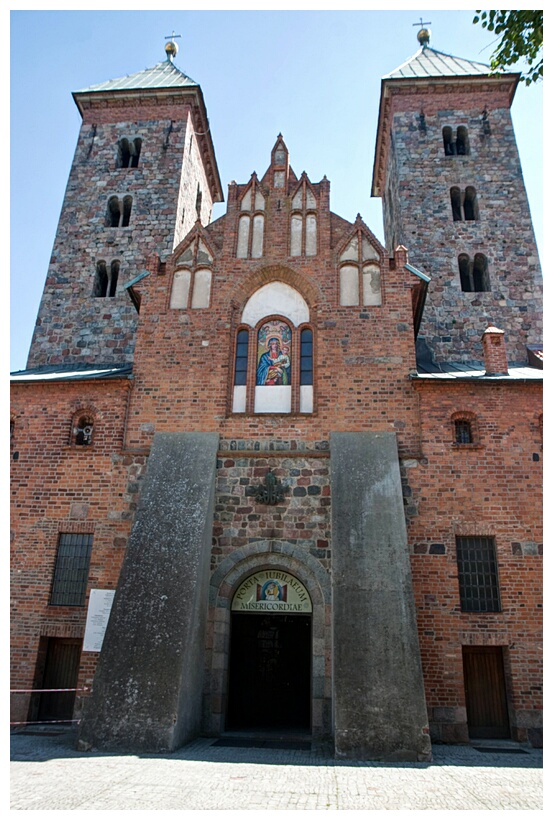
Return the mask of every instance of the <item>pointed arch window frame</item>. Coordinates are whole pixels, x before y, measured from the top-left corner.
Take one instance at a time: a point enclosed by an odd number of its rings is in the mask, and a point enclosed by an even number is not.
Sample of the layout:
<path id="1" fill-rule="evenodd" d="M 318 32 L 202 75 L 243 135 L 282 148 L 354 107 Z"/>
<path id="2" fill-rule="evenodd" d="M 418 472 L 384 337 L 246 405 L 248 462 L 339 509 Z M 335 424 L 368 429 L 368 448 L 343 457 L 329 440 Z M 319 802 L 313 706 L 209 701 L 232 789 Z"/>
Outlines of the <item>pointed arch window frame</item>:
<path id="1" fill-rule="evenodd" d="M 384 305 L 383 268 L 381 255 L 375 250 L 379 259 L 363 259 L 363 239 L 366 239 L 373 248 L 373 244 L 361 225 L 358 224 L 355 235 L 352 231 L 345 240 L 337 254 L 337 261 L 336 261 L 338 273 L 337 282 L 337 303 L 340 307 L 365 309 L 372 308 L 380 308 Z M 364 268 L 372 264 L 377 265 L 380 270 L 380 304 L 376 305 L 368 303 L 366 304 L 364 300 Z M 358 301 L 354 304 L 342 305 L 341 284 L 341 271 L 348 266 L 357 268 Z M 357 238 L 358 250 L 357 261 L 353 259 L 340 259 L 342 255 L 355 236 Z"/>
<path id="2" fill-rule="evenodd" d="M 290 259 L 305 258 L 311 258 L 319 255 L 319 220 L 318 216 L 319 208 L 318 197 L 313 188 L 305 176 L 302 178 L 296 188 L 290 196 L 289 240 L 288 243 Z M 292 223 L 294 218 L 301 217 L 301 228 L 300 253 L 293 253 L 292 242 Z M 309 218 L 315 219 L 315 248 L 314 253 L 307 253 L 307 223 Z M 301 208 L 293 207 L 293 202 L 300 190 L 302 194 L 302 203 Z M 307 192 L 308 188 L 315 201 L 315 206 L 307 205 Z"/>
<path id="3" fill-rule="evenodd" d="M 187 244 L 184 250 L 178 253 L 171 276 L 171 285 L 168 289 L 168 295 L 167 310 L 182 310 L 191 311 L 208 310 L 211 308 L 213 300 L 213 288 L 215 273 L 214 253 L 202 235 L 198 233 L 191 242 Z M 205 270 L 210 272 L 209 294 L 208 304 L 199 306 L 193 305 L 197 273 Z M 178 272 L 188 272 L 190 276 L 187 296 L 186 305 L 172 305 L 175 277 Z M 200 242 L 203 242 L 207 247 L 212 260 L 206 262 L 199 260 L 198 256 L 200 248 Z M 182 255 L 191 245 L 193 248 L 191 262 L 180 262 L 179 259 Z"/>
<path id="4" fill-rule="evenodd" d="M 254 173 L 250 185 L 246 189 L 240 200 L 238 211 L 238 220 L 237 224 L 235 258 L 239 259 L 262 259 L 265 253 L 266 214 L 267 195 Z M 240 247 L 240 238 L 241 232 L 240 228 L 241 220 L 248 217 L 247 241 L 245 254 L 239 255 Z M 253 256 L 256 220 L 262 219 L 261 242 L 261 252 Z M 251 197 L 250 209 L 242 208 L 242 203 L 248 195 Z M 263 199 L 263 209 L 256 207 L 256 202 L 258 191 Z"/>
<path id="5" fill-rule="evenodd" d="M 281 314 L 268 314 L 256 322 L 254 326 L 241 322 L 234 329 L 229 370 L 228 416 L 282 416 L 289 417 L 295 415 L 311 417 L 315 415 L 317 407 L 316 398 L 317 369 L 316 356 L 317 335 L 312 316 L 308 322 L 303 322 L 296 326 L 289 318 Z M 292 336 L 291 345 L 291 411 L 255 411 L 255 395 L 257 368 L 258 338 L 260 329 L 265 323 L 279 320 L 290 327 Z M 306 330 L 311 331 L 312 349 L 312 380 L 313 394 L 312 411 L 301 410 L 301 352 L 302 333 Z M 237 347 L 239 334 L 245 330 L 248 334 L 246 380 L 246 393 L 245 410 L 236 411 L 233 407 L 236 382 L 238 352 Z"/>

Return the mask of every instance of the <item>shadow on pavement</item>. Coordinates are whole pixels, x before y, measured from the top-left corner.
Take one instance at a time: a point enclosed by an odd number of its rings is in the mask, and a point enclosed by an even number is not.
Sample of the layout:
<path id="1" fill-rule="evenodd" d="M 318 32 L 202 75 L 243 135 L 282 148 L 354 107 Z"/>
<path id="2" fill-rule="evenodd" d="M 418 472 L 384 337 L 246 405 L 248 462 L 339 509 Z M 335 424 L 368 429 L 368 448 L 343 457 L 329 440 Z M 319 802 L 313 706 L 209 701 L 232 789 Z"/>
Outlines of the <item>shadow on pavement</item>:
<path id="1" fill-rule="evenodd" d="M 259 763 L 291 766 L 409 768 L 422 769 L 451 766 L 507 768 L 542 768 L 543 762 L 542 750 L 523 746 L 512 741 L 480 741 L 470 745 L 460 746 L 433 744 L 433 762 L 396 762 L 344 760 L 334 758 L 332 743 L 313 743 L 304 740 L 298 741 L 252 738 L 199 738 L 173 752 L 159 753 L 144 753 L 97 751 L 80 751 L 76 749 L 77 728 L 59 728 L 35 727 L 11 731 L 11 760 L 15 762 L 42 762 L 54 759 L 80 759 L 90 757 L 137 757 L 143 759 L 163 759 L 219 763 Z"/>

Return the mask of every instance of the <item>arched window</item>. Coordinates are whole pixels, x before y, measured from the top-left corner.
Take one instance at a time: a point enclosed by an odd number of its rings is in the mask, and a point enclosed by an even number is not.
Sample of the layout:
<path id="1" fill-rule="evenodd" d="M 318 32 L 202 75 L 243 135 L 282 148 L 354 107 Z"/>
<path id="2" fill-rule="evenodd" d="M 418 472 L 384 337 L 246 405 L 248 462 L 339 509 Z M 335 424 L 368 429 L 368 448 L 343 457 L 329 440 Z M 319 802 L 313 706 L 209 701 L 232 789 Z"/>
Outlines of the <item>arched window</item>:
<path id="1" fill-rule="evenodd" d="M 477 418 L 474 413 L 465 411 L 461 411 L 454 413 L 451 417 L 451 423 L 453 444 L 458 445 L 475 445 L 479 443 L 478 427 L 477 422 Z"/>
<path id="2" fill-rule="evenodd" d="M 464 211 L 464 217 L 466 221 L 478 220 L 478 216 L 476 192 L 474 187 L 470 186 L 465 189 L 463 205 Z"/>
<path id="3" fill-rule="evenodd" d="M 345 306 L 354 306 L 362 304 L 364 306 L 377 306 L 382 305 L 380 258 L 378 253 L 360 227 L 339 256 L 339 277 L 340 305 Z"/>
<path id="4" fill-rule="evenodd" d="M 257 179 L 253 174 L 252 182 L 241 201 L 238 229 L 237 258 L 259 258 L 263 257 L 265 198 Z"/>
<path id="5" fill-rule="evenodd" d="M 450 191 L 451 202 L 453 218 L 454 221 L 462 221 L 461 197 L 461 193 L 459 187 L 452 187 Z"/>
<path id="6" fill-rule="evenodd" d="M 290 223 L 290 256 L 315 256 L 317 252 L 317 219 L 316 212 L 317 204 L 315 196 L 305 176 L 304 176 L 292 199 L 292 213 Z"/>
<path id="7" fill-rule="evenodd" d="M 314 359 L 313 330 L 307 323 L 309 319 L 309 309 L 303 298 L 295 289 L 284 283 L 276 281 L 263 286 L 250 297 L 242 313 L 241 324 L 237 329 L 234 359 L 232 413 L 312 413 L 314 408 L 313 381 Z M 267 304 L 274 304 L 280 311 L 279 315 L 264 316 Z"/>
<path id="8" fill-rule="evenodd" d="M 107 227 L 128 227 L 132 208 L 132 196 L 126 195 L 121 202 L 117 196 L 110 197 L 108 201 L 108 208 L 106 220 Z"/>
<path id="9" fill-rule="evenodd" d="M 177 260 L 177 268 L 174 273 L 169 306 L 173 309 L 196 309 L 209 308 L 211 300 L 212 276 L 212 271 L 209 266 L 213 263 L 213 256 L 199 235 L 194 240 L 186 247 Z"/>
<path id="10" fill-rule="evenodd" d="M 118 167 L 123 168 L 135 168 L 138 166 L 141 149 L 142 141 L 139 137 L 132 140 L 123 137 L 118 144 Z"/>
<path id="11" fill-rule="evenodd" d="M 113 260 L 108 269 L 105 261 L 102 260 L 97 262 L 93 290 L 93 297 L 112 297 L 116 295 L 117 284 L 119 275 L 120 265 L 119 260 Z"/>
<path id="12" fill-rule="evenodd" d="M 487 259 L 485 254 L 477 253 L 472 261 L 467 254 L 460 254 L 458 259 L 461 287 L 462 291 L 467 292 L 486 292 L 490 291 L 490 285 Z"/>
<path id="13" fill-rule="evenodd" d="M 458 126 L 455 131 L 451 126 L 443 126 L 442 133 L 445 156 L 468 155 L 470 151 L 468 132 L 466 126 Z"/>
<path id="14" fill-rule="evenodd" d="M 478 219 L 477 201 L 475 188 L 469 185 L 463 193 L 458 187 L 451 187 L 450 192 L 453 220 L 456 221 L 474 221 Z"/>
<path id="15" fill-rule="evenodd" d="M 71 434 L 71 443 L 77 446 L 88 446 L 92 444 L 94 427 L 94 417 L 89 411 L 79 411 L 73 419 Z"/>

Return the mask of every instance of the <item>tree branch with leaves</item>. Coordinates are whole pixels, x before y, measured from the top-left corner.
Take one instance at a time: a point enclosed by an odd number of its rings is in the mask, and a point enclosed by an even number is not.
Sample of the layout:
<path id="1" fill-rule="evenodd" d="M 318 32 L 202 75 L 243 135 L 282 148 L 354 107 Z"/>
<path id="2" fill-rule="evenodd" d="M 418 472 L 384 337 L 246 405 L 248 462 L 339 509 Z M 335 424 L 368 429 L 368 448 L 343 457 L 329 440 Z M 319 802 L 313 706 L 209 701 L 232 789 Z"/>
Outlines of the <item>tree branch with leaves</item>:
<path id="1" fill-rule="evenodd" d="M 477 10 L 473 22 L 494 33 L 500 37 L 500 41 L 492 55 L 491 62 L 491 68 L 495 71 L 502 71 L 522 60 L 527 63 L 528 70 L 522 73 L 521 80 L 528 85 L 542 79 L 543 75 L 543 10 L 536 10 L 500 11 L 496 10 L 486 11 Z"/>

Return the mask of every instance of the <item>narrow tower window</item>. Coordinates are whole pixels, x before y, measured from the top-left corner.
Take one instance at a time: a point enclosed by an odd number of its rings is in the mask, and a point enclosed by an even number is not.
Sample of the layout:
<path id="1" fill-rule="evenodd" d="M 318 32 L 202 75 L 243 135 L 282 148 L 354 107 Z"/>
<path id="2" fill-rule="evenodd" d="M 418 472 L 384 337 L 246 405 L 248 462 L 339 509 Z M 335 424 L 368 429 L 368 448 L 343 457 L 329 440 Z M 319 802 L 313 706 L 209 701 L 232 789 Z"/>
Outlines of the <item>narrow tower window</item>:
<path id="1" fill-rule="evenodd" d="M 96 271 L 92 296 L 97 297 L 104 297 L 108 296 L 112 297 L 116 295 L 117 284 L 119 275 L 120 263 L 116 260 L 112 261 L 108 272 L 107 266 L 105 261 L 101 260 L 96 264 Z"/>
<path id="2" fill-rule="evenodd" d="M 453 218 L 454 221 L 462 221 L 461 198 L 461 193 L 459 187 L 453 187 L 450 191 L 451 202 Z"/>
<path id="3" fill-rule="evenodd" d="M 127 195 L 123 200 L 123 210 L 122 227 L 128 227 L 130 220 L 131 211 L 132 207 L 132 197 Z"/>
<path id="4" fill-rule="evenodd" d="M 445 156 L 466 155 L 470 154 L 468 132 L 466 126 L 458 126 L 454 134 L 453 127 L 447 126 L 443 126 L 442 133 Z"/>
<path id="5" fill-rule="evenodd" d="M 123 137 L 118 144 L 118 166 L 121 168 L 135 168 L 138 166 L 142 141 L 139 137 L 132 140 Z"/>
<path id="6" fill-rule="evenodd" d="M 113 196 L 108 200 L 108 204 L 107 225 L 110 227 L 118 227 L 120 222 L 121 214 L 120 206 L 118 197 Z"/>
<path id="7" fill-rule="evenodd" d="M 456 151 L 457 155 L 469 155 L 469 147 L 468 132 L 466 126 L 460 126 L 457 128 L 456 145 Z"/>
<path id="8" fill-rule="evenodd" d="M 451 187 L 450 193 L 453 221 L 474 221 L 478 219 L 477 200 L 475 187 L 468 186 L 463 193 L 458 187 Z"/>
<path id="9" fill-rule="evenodd" d="M 461 254 L 458 259 L 461 287 L 462 291 L 467 292 L 485 292 L 490 291 L 490 285 L 487 259 L 484 254 L 479 253 L 475 255 L 473 262 L 467 254 Z"/>
<path id="10" fill-rule="evenodd" d="M 108 209 L 106 221 L 107 226 L 115 228 L 120 227 L 128 227 L 130 220 L 132 205 L 132 196 L 126 195 L 121 202 L 117 196 L 110 197 L 108 201 Z"/>
<path id="11" fill-rule="evenodd" d="M 477 211 L 476 192 L 473 187 L 467 187 L 465 190 L 463 206 L 464 210 L 464 217 L 466 221 L 472 221 L 477 219 Z"/>

